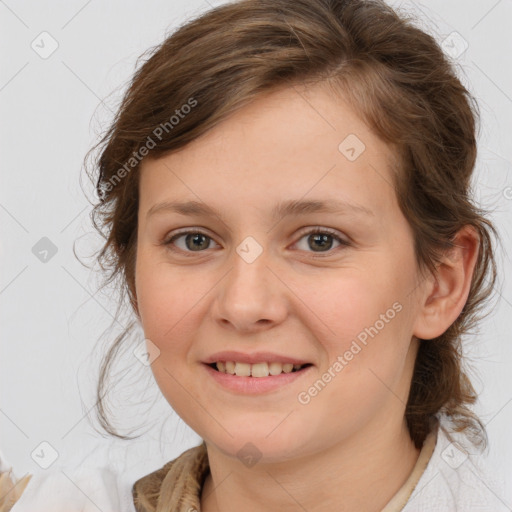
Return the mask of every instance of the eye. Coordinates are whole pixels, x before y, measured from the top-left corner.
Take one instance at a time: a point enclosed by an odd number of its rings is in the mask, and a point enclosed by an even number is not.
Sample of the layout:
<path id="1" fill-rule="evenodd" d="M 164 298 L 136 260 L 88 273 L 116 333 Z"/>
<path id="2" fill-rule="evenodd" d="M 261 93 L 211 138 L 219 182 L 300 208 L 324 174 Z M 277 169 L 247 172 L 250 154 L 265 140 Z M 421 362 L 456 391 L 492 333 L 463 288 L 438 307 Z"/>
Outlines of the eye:
<path id="1" fill-rule="evenodd" d="M 202 249 L 206 249 L 210 248 L 210 242 L 213 242 L 213 239 L 201 231 L 195 230 L 191 230 L 185 231 L 176 234 L 169 239 L 163 242 L 163 245 L 169 246 L 170 250 L 176 251 L 175 245 L 180 250 L 185 253 L 198 252 L 202 252 Z M 183 245 L 179 246 L 175 242 L 183 237 Z"/>
<path id="2" fill-rule="evenodd" d="M 351 244 L 339 236 L 336 231 L 318 226 L 305 232 L 300 239 L 295 245 L 299 244 L 302 239 L 306 238 L 305 249 L 303 245 L 303 250 L 307 250 L 308 248 L 312 248 L 312 252 L 321 253 L 329 253 L 333 245 L 333 239 L 339 244 L 337 248 L 341 246 L 348 246 Z"/>
<path id="3" fill-rule="evenodd" d="M 173 251 L 179 251 L 188 256 L 195 252 L 203 252 L 203 249 L 207 249 L 211 248 L 211 243 L 216 243 L 210 236 L 198 230 L 186 230 L 175 234 L 170 238 L 161 243 L 167 246 Z M 350 242 L 340 237 L 334 230 L 317 226 L 303 233 L 300 239 L 294 245 L 299 244 L 301 240 L 307 237 L 306 248 L 300 249 L 308 252 L 308 248 L 312 248 L 312 252 L 321 253 L 325 253 L 332 252 L 333 240 L 338 243 L 338 248 L 341 246 L 350 246 Z M 175 242 L 183 238 L 181 246 Z"/>

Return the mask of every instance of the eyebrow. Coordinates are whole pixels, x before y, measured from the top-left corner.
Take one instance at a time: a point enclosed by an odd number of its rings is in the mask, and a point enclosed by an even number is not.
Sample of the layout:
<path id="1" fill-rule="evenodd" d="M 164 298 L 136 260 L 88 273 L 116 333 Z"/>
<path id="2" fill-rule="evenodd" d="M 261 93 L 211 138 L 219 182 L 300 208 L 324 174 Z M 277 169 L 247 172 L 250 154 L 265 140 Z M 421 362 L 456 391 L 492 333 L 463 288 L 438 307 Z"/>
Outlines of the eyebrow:
<path id="1" fill-rule="evenodd" d="M 312 213 L 319 213 L 356 214 L 376 217 L 375 213 L 363 205 L 332 200 L 289 200 L 280 202 L 272 209 L 271 214 L 272 221 L 278 219 L 288 216 L 293 216 L 304 215 Z M 223 219 L 219 212 L 204 203 L 196 201 L 187 201 L 183 202 L 175 201 L 163 201 L 152 206 L 147 212 L 146 219 L 156 214 L 166 212 L 177 213 L 186 216 L 216 216 L 221 219 Z"/>

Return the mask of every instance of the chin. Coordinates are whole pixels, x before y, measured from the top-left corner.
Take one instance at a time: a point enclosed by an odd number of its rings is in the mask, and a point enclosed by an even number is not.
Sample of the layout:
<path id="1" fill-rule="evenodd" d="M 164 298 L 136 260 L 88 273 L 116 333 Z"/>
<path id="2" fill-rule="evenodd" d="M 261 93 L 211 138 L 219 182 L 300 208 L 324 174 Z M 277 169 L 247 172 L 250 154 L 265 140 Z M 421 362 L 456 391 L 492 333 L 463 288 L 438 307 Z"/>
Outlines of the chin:
<path id="1" fill-rule="evenodd" d="M 290 459 L 298 456 L 302 453 L 308 440 L 294 436 L 290 431 L 283 428 L 281 432 L 276 432 L 280 427 L 272 432 L 275 426 L 267 428 L 260 428 L 254 427 L 249 431 L 227 428 L 231 432 L 235 432 L 232 437 L 224 431 L 221 437 L 203 437 L 207 443 L 227 456 L 239 459 L 248 467 L 257 463 L 273 463 L 284 462 Z"/>

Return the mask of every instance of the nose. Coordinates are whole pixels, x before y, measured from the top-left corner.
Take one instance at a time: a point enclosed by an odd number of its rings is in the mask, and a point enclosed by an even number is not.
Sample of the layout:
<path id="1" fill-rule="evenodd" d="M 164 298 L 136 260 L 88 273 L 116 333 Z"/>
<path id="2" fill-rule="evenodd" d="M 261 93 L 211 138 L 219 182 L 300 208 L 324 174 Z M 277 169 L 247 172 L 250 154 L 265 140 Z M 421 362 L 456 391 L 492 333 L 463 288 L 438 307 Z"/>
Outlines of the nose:
<path id="1" fill-rule="evenodd" d="M 287 288 L 278 276 L 278 272 L 272 269 L 264 250 L 261 255 L 252 262 L 247 261 L 236 252 L 231 260 L 232 267 L 216 288 L 217 292 L 213 308 L 215 319 L 222 327 L 244 332 L 256 332 L 270 328 L 282 322 L 286 317 L 288 309 L 288 301 L 286 295 Z"/>

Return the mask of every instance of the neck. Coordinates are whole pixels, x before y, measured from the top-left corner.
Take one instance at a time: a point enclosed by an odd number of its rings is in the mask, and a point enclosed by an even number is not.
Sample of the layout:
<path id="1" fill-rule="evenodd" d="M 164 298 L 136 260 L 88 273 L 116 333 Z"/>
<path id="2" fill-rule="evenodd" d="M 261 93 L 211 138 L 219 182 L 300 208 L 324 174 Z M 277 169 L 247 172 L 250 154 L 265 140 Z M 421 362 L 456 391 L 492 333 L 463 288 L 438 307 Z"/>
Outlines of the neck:
<path id="1" fill-rule="evenodd" d="M 238 459 L 229 458 L 207 442 L 210 471 L 205 481 L 201 497 L 201 511 L 206 512 L 229 512 L 243 510 L 258 512 L 313 510 L 320 512 L 338 510 L 342 502 L 344 512 L 358 512 L 362 510 L 379 512 L 401 488 L 411 473 L 420 453 L 410 438 L 404 418 L 401 423 L 389 422 L 383 424 L 380 418 L 351 437 L 307 457 L 269 464 L 259 462 L 250 468 L 243 466 Z"/>

